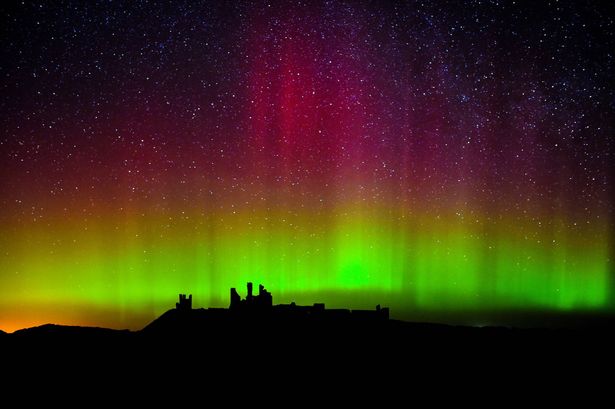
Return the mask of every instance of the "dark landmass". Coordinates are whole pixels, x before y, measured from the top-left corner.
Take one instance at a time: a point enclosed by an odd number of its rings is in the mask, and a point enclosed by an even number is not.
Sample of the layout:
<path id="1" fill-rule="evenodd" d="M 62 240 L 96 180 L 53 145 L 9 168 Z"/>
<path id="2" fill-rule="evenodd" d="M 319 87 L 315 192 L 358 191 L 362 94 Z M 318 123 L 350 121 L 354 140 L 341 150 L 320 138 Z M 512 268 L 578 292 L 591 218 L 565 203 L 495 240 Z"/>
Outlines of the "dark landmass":
<path id="1" fill-rule="evenodd" d="M 132 335 L 131 331 L 127 330 L 117 330 L 105 328 L 76 326 L 68 326 L 52 324 L 46 324 L 40 326 L 18 330 L 9 336 L 19 339 L 35 338 L 53 341 L 54 339 L 65 340 L 72 338 L 81 341 L 88 339 L 97 340 L 118 337 L 124 337 Z"/>
<path id="2" fill-rule="evenodd" d="M 50 342 L 116 340 L 134 342 L 152 342 L 163 341 L 187 343 L 196 342 L 211 343 L 233 341 L 251 343 L 260 343 L 264 341 L 291 342 L 301 343 L 302 339 L 319 339 L 323 342 L 336 339 L 352 340 L 357 343 L 371 341 L 386 340 L 391 341 L 398 337 L 407 341 L 416 342 L 431 340 L 497 341 L 504 342 L 512 341 L 577 340 L 588 340 L 611 339 L 615 335 L 612 328 L 602 327 L 580 329 L 552 328 L 516 328 L 492 326 L 476 327 L 428 323 L 416 323 L 392 319 L 382 322 L 364 322 L 356 320 L 325 320 L 310 318 L 289 321 L 286 317 L 249 317 L 231 316 L 224 318 L 212 316 L 207 309 L 196 309 L 189 311 L 179 311 L 174 309 L 168 311 L 141 330 L 135 331 L 93 327 L 71 326 L 50 324 L 18 330 L 11 334 L 0 330 L 0 335 L 14 341 L 41 341 Z"/>
<path id="3" fill-rule="evenodd" d="M 162 367 L 189 365 L 203 370 L 235 376 L 248 367 L 257 372 L 265 367 L 278 374 L 299 371 L 320 371 L 326 368 L 330 376 L 369 375 L 374 367 L 383 371 L 392 366 L 403 373 L 418 368 L 434 368 L 460 364 L 460 368 L 478 365 L 492 367 L 499 371 L 536 363 L 542 366 L 585 364 L 603 362 L 613 357 L 614 333 L 612 325 L 578 329 L 527 329 L 503 327 L 477 327 L 407 322 L 389 319 L 388 309 L 378 307 L 373 310 L 327 310 L 321 303 L 312 306 L 272 305 L 270 294 L 261 286 L 258 295 L 252 296 L 250 290 L 245 300 L 240 300 L 233 288 L 230 308 L 192 309 L 192 298 L 181 296 L 176 308 L 168 311 L 139 331 L 117 330 L 101 328 L 48 325 L 21 330 L 0 336 L 0 350 L 13 352 L 8 356 L 24 368 L 23 362 L 49 362 L 49 369 L 64 365 L 92 368 L 122 368 L 122 376 L 129 376 Z"/>

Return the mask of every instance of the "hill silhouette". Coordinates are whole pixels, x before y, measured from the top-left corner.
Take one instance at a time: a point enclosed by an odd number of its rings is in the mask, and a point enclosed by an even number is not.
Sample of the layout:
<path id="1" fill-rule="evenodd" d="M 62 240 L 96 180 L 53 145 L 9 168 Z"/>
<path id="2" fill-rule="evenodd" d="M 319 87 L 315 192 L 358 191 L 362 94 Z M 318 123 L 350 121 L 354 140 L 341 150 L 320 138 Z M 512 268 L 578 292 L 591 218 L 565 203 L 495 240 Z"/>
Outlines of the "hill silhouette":
<path id="1" fill-rule="evenodd" d="M 67 364 L 89 367 L 123 366 L 128 362 L 132 371 L 143 371 L 155 364 L 174 366 L 179 362 L 189 362 L 197 367 L 212 368 L 236 376 L 237 368 L 244 368 L 247 361 L 254 362 L 256 372 L 261 367 L 271 367 L 282 373 L 304 369 L 318 370 L 335 367 L 337 371 L 362 373 L 367 376 L 366 365 L 383 369 L 385 365 L 394 364 L 401 367 L 432 366 L 439 362 L 446 365 L 462 360 L 466 366 L 480 363 L 497 367 L 518 366 L 531 361 L 558 363 L 562 358 L 582 361 L 601 359 L 609 353 L 615 340 L 611 326 L 580 330 L 570 329 L 526 329 L 502 327 L 476 327 L 407 322 L 389 319 L 388 309 L 377 306 L 375 310 L 327 310 L 323 304 L 300 306 L 293 304 L 273 305 L 271 294 L 260 286 L 258 295 L 252 295 L 249 285 L 247 297 L 242 300 L 232 288 L 230 308 L 192 309 L 192 298 L 181 295 L 176 307 L 167 311 L 139 331 L 117 330 L 102 328 L 54 325 L 50 324 L 0 335 L 1 349 L 14 352 L 10 358 L 45 362 L 51 360 L 50 367 L 54 368 Z"/>
<path id="2" fill-rule="evenodd" d="M 131 331 L 127 330 L 117 330 L 97 327 L 69 326 L 53 324 L 44 324 L 44 325 L 18 330 L 11 335 L 16 338 L 39 338 L 47 340 L 52 340 L 56 338 L 64 340 L 69 339 L 82 340 L 88 338 L 97 339 L 124 336 L 130 335 Z"/>

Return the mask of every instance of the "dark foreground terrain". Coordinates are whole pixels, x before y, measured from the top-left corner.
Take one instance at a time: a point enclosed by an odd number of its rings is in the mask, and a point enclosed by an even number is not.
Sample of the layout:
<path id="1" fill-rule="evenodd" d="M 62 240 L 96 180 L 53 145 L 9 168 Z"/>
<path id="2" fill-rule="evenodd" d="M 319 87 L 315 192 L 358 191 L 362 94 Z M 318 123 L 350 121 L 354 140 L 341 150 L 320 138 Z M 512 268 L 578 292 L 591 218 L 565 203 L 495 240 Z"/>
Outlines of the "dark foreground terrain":
<path id="1" fill-rule="evenodd" d="M 298 319 L 265 314 L 228 314 L 220 316 L 203 309 L 185 311 L 174 309 L 167 312 L 140 331 L 116 330 L 102 328 L 47 325 L 17 331 L 11 334 L 0 333 L 0 345 L 4 351 L 11 351 L 9 358 L 50 360 L 110 364 L 114 362 L 164 360 L 203 361 L 210 366 L 257 365 L 265 363 L 282 368 L 296 364 L 307 365 L 329 364 L 333 361 L 343 361 L 349 365 L 361 363 L 396 364 L 459 360 L 513 365 L 532 360 L 606 359 L 615 349 L 615 333 L 610 326 L 579 329 L 519 329 L 503 327 L 474 327 L 405 322 L 394 320 L 320 319 L 307 318 Z"/>
<path id="2" fill-rule="evenodd" d="M 155 402 L 160 396 L 199 402 L 212 394 L 231 401 L 268 396 L 278 404 L 299 403 L 328 407 L 330 397 L 359 403 L 369 397 L 383 405 L 388 396 L 395 402 L 411 393 L 447 399 L 469 393 L 472 401 L 475 394 L 496 393 L 499 399 L 512 394 L 550 393 L 546 385 L 555 385 L 558 391 L 579 389 L 576 385 L 582 382 L 594 389 L 606 388 L 613 367 L 615 338 L 610 326 L 579 330 L 535 329 L 513 329 L 501 327 L 469 327 L 414 323 L 393 320 L 313 319 L 291 319 L 270 315 L 231 314 L 221 317 L 204 310 L 173 310 L 167 312 L 140 331 L 48 325 L 0 335 L 0 349 L 6 390 L 36 385 L 70 394 L 76 391 L 98 399 L 108 396 L 114 406 L 118 396 L 145 396 Z"/>

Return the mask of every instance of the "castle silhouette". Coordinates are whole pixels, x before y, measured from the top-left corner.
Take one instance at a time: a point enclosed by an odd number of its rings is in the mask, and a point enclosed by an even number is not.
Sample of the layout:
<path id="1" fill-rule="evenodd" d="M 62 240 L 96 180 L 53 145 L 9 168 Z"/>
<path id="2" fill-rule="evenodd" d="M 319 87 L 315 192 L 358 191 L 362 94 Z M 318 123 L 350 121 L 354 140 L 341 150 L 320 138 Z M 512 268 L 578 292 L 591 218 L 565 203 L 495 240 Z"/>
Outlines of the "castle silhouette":
<path id="1" fill-rule="evenodd" d="M 376 321 L 380 320 L 385 321 L 389 319 L 389 307 L 382 308 L 378 304 L 374 310 L 348 309 L 326 309 L 324 303 L 315 303 L 311 306 L 301 306 L 294 303 L 273 305 L 273 298 L 271 293 L 261 284 L 258 289 L 258 295 L 253 295 L 253 282 L 247 282 L 247 297 L 242 300 L 235 287 L 230 289 L 230 305 L 228 309 L 222 308 L 209 308 L 205 310 L 211 315 L 240 317 L 253 316 L 270 316 L 291 319 L 313 318 L 318 319 L 343 319 Z M 179 301 L 176 305 L 176 311 L 192 311 L 192 295 L 179 294 Z"/>

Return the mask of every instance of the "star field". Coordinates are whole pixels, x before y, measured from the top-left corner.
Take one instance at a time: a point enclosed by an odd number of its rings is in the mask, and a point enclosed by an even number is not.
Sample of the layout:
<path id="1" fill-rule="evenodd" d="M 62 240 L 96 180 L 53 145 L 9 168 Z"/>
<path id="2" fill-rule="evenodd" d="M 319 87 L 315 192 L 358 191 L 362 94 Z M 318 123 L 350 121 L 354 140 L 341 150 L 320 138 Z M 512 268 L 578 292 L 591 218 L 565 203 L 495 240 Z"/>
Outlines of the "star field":
<path id="1" fill-rule="evenodd" d="M 177 292 L 191 292 L 200 306 L 225 305 L 228 288 L 250 280 L 267 284 L 279 303 L 292 300 L 372 308 L 376 302 L 391 305 L 393 315 L 406 318 L 422 312 L 518 310 L 601 311 L 612 309 L 613 248 L 614 20 L 607 3 L 542 1 L 398 2 L 394 1 L 256 2 L 95 2 L 13 2 L 2 6 L 0 77 L 0 221 L 0 328 L 13 329 L 40 322 L 90 323 L 137 327 L 172 304 Z"/>

